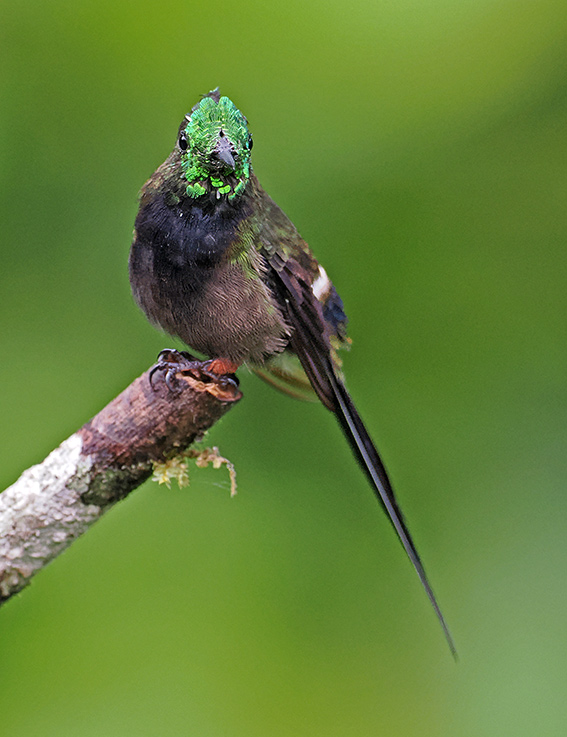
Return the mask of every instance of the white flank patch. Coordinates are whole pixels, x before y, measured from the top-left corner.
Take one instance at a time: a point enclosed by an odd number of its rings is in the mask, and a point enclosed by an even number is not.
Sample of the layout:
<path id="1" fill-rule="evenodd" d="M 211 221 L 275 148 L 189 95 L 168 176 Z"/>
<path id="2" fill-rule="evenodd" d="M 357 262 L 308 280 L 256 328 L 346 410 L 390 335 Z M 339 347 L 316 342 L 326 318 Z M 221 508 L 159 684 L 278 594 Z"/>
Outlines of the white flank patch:
<path id="1" fill-rule="evenodd" d="M 320 264 L 319 266 L 319 275 L 315 280 L 312 285 L 312 291 L 315 297 L 320 301 L 326 297 L 331 287 L 331 283 L 325 270 Z"/>

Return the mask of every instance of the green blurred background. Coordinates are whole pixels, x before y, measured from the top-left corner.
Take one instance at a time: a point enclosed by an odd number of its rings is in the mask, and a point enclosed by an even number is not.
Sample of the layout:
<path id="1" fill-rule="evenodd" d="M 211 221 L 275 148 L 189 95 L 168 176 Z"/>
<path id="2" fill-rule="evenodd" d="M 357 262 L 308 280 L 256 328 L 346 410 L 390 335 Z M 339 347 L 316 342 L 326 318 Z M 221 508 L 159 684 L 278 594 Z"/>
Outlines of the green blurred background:
<path id="1" fill-rule="evenodd" d="M 330 415 L 320 406 L 294 403 L 242 371 L 245 398 L 212 432 L 209 440 L 236 464 L 240 493 L 231 500 L 227 472 L 193 470 L 191 488 L 168 490 L 148 482 L 35 579 L 32 586 L 0 611 L 0 710 L 3 735 L 193 735 L 197 737 L 565 735 L 567 720 L 566 453 L 567 11 L 563 0 L 397 0 L 214 3 L 4 0 L 0 5 L 0 413 L 2 418 L 0 489 L 41 459 L 147 367 L 170 340 L 149 326 L 130 300 L 127 258 L 139 187 L 171 150 L 180 118 L 217 83 L 247 115 L 255 139 L 254 165 L 263 185 L 296 223 L 338 286 L 350 317 L 353 349 L 345 360 L 349 386 L 387 462 L 423 558 L 461 653 L 454 664 L 426 597 Z"/>

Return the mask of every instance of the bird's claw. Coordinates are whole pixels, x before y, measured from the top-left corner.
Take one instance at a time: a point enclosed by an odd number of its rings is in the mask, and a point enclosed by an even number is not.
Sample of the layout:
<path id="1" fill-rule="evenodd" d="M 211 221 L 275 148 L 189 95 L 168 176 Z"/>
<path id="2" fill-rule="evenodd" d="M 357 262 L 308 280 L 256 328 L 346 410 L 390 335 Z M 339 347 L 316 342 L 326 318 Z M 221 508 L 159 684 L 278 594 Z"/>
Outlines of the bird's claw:
<path id="1" fill-rule="evenodd" d="M 150 385 L 154 388 L 154 378 L 156 373 L 163 372 L 163 378 L 169 390 L 173 392 L 179 392 L 178 375 L 188 376 L 202 383 L 214 385 L 214 394 L 226 401 L 236 401 L 241 395 L 238 390 L 239 382 L 235 374 L 218 374 L 211 368 L 215 365 L 213 360 L 201 361 L 195 359 L 189 352 L 172 349 L 165 349 L 160 352 L 156 364 L 150 369 L 149 376 Z"/>
<path id="2" fill-rule="evenodd" d="M 150 369 L 149 376 L 150 385 L 154 388 L 154 378 L 156 373 L 163 372 L 165 382 L 171 391 L 177 391 L 174 383 L 176 374 L 189 370 L 196 362 L 194 358 L 188 352 L 171 349 L 166 349 L 161 351 L 158 355 L 156 364 Z"/>
<path id="3" fill-rule="evenodd" d="M 234 390 L 238 389 L 239 385 L 239 381 L 235 373 L 225 373 L 219 374 L 214 370 L 218 366 L 218 362 L 214 360 L 209 360 L 201 362 L 194 362 L 198 364 L 198 369 L 203 376 L 218 384 L 222 387 L 230 388 Z"/>

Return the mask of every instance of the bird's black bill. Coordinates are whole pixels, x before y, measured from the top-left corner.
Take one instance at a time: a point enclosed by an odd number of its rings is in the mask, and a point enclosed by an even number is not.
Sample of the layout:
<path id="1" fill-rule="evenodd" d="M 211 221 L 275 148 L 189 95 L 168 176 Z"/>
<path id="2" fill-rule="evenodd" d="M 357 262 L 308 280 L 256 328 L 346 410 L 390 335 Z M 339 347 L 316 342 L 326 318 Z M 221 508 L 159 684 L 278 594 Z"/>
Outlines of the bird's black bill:
<path id="1" fill-rule="evenodd" d="M 219 165 L 219 167 L 230 171 L 234 171 L 236 164 L 233 154 L 232 143 L 225 137 L 219 139 L 219 140 L 213 154 L 215 162 Z"/>

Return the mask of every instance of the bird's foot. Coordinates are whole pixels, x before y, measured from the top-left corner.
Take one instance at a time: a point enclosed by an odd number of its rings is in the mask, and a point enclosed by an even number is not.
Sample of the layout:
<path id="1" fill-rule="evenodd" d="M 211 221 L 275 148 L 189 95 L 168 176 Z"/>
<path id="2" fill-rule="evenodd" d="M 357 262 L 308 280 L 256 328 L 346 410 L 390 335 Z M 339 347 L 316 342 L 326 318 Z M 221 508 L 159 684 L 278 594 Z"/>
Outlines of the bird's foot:
<path id="1" fill-rule="evenodd" d="M 213 377 L 228 376 L 233 376 L 236 378 L 235 374 L 240 365 L 227 359 L 219 358 L 206 361 L 202 363 L 203 369 L 206 373 L 210 373 Z"/>
<path id="2" fill-rule="evenodd" d="M 238 389 L 239 381 L 234 373 L 239 366 L 231 362 L 223 359 L 215 359 L 204 361 L 196 360 L 189 352 L 172 349 L 165 349 L 159 353 L 157 362 L 150 371 L 149 378 L 152 388 L 155 374 L 159 372 L 163 372 L 165 383 L 172 392 L 179 391 L 177 375 L 189 377 L 206 385 L 212 385 L 208 388 L 220 399 L 227 401 L 237 401 L 242 396 Z"/>
<path id="3" fill-rule="evenodd" d="M 174 349 L 166 349 L 161 351 L 158 355 L 156 364 L 150 369 L 149 378 L 150 383 L 154 388 L 154 378 L 157 372 L 163 373 L 165 382 L 170 390 L 176 392 L 175 379 L 176 375 L 190 370 L 198 363 L 191 354 L 185 351 L 178 351 Z"/>

